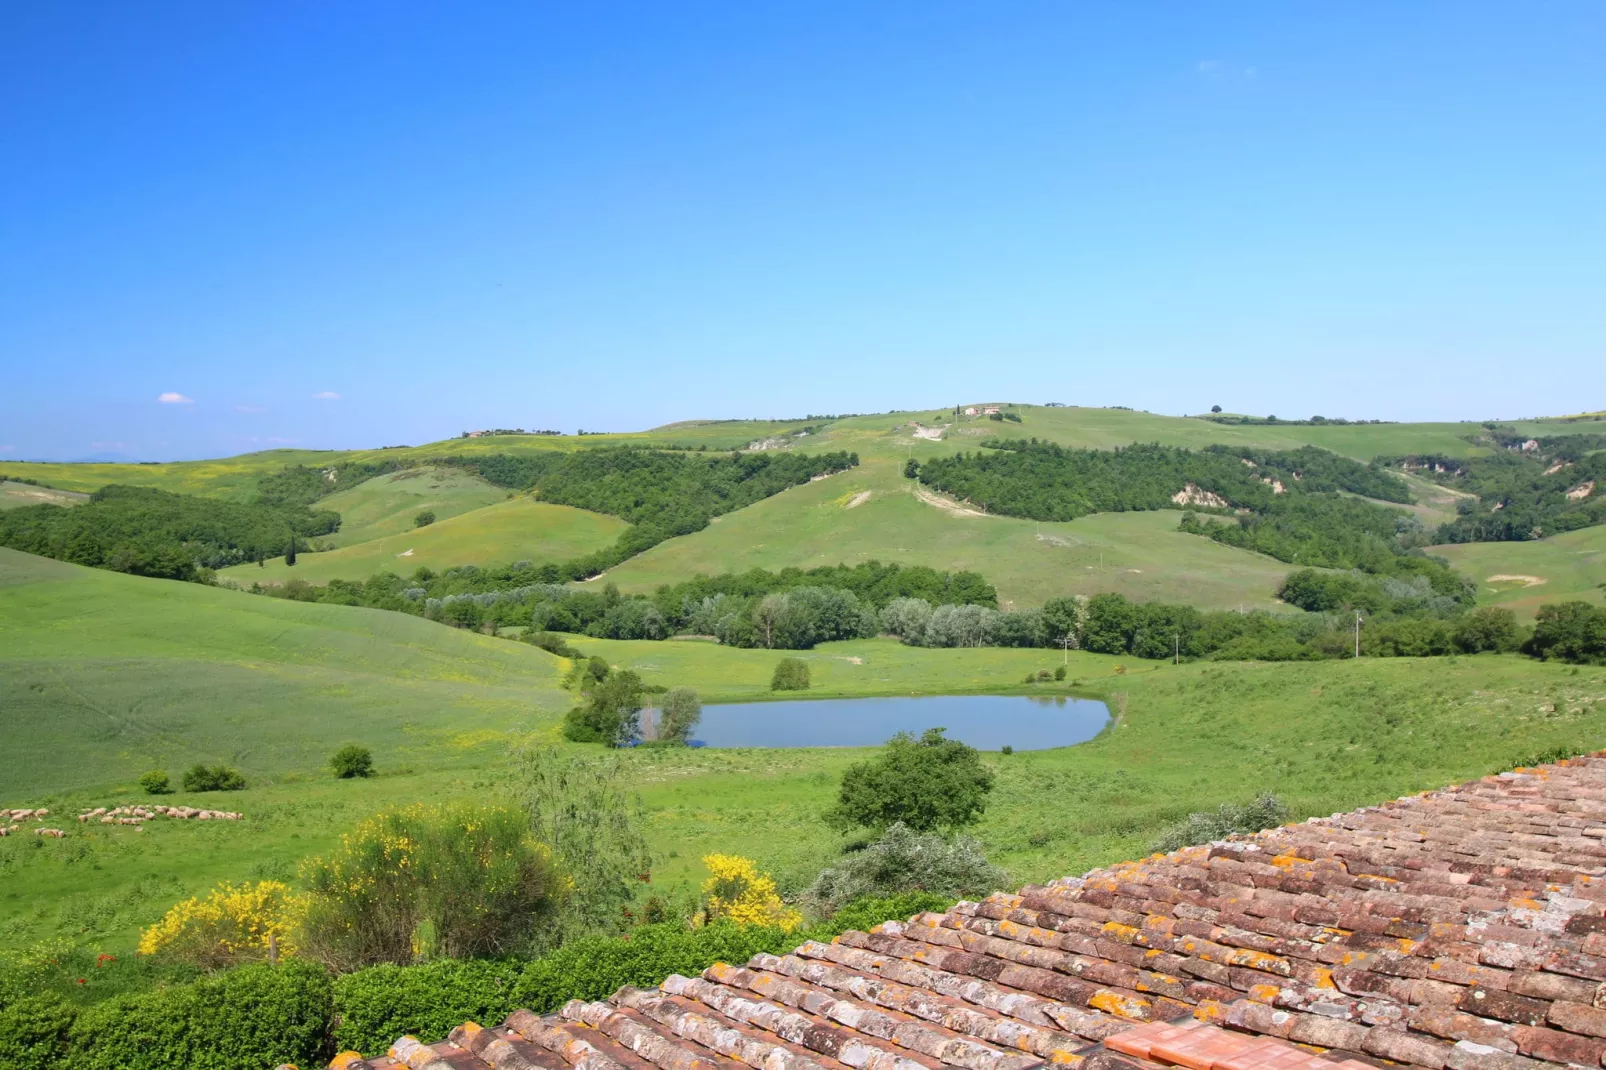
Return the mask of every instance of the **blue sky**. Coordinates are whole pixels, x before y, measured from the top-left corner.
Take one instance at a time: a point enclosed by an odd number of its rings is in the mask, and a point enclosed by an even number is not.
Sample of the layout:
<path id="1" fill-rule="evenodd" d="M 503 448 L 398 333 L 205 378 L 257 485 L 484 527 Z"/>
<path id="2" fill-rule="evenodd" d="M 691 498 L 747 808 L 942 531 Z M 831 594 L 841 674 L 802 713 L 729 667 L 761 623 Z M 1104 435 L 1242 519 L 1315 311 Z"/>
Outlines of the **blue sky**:
<path id="1" fill-rule="evenodd" d="M 424 442 L 483 425 L 628 430 L 682 418 L 804 415 L 997 399 L 1370 418 L 1489 418 L 1606 408 L 1606 4 L 1432 4 L 698 3 L 692 4 L 174 3 L 9 4 L 0 24 L 0 459 L 118 454 L 158 460 L 290 445 L 340 447 Z"/>

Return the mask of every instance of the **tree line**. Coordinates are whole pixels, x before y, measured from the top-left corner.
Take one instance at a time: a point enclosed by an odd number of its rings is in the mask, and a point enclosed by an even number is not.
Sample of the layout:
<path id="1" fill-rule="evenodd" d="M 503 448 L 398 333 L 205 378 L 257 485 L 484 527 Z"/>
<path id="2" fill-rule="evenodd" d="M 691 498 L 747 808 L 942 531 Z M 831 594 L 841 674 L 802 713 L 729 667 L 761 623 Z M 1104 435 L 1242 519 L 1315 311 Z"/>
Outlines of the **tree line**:
<path id="1" fill-rule="evenodd" d="M 238 502 L 173 493 L 152 488 L 112 485 L 95 492 L 87 502 L 73 506 L 42 504 L 0 512 L 0 545 L 69 562 L 140 575 L 183 580 L 209 579 L 211 570 L 285 554 L 292 539 L 332 534 L 341 525 L 338 513 L 288 503 Z"/>
<path id="2" fill-rule="evenodd" d="M 1291 451 L 1259 451 L 1219 447 L 1197 450 L 1151 444 L 1138 444 L 1109 451 L 1069 448 L 1035 439 L 1020 441 L 987 439 L 983 450 L 927 460 L 910 471 L 925 484 L 978 505 L 990 512 L 1047 521 L 1067 521 L 1096 512 L 1151 510 L 1180 507 L 1176 496 L 1192 487 L 1203 493 L 1192 495 L 1194 507 L 1264 511 L 1280 499 L 1341 491 L 1402 503 L 1410 501 L 1409 488 L 1392 473 L 1311 446 Z"/>

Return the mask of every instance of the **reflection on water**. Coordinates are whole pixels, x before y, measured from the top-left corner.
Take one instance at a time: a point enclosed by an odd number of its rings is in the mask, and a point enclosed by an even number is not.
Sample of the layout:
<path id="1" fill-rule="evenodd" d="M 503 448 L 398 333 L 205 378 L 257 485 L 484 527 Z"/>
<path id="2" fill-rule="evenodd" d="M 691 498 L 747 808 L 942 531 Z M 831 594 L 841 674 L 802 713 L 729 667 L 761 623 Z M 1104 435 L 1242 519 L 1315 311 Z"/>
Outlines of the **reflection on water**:
<path id="1" fill-rule="evenodd" d="M 1101 701 L 1057 696 L 1006 696 L 966 695 L 954 696 L 805 700 L 714 705 L 705 706 L 696 738 L 713 747 L 789 747 L 878 746 L 900 730 L 917 734 L 929 727 L 946 727 L 948 736 L 984 750 L 996 750 L 1008 745 L 1019 751 L 1072 745 L 1092 738 L 1108 723 L 1109 712 Z"/>

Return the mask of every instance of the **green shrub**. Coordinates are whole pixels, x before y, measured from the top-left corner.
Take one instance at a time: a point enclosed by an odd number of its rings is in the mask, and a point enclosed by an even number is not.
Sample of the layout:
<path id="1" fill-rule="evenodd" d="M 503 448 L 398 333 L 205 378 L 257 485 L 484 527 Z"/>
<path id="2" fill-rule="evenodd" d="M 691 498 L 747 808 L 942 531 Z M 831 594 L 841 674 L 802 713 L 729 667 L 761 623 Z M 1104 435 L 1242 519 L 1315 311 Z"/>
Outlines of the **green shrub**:
<path id="1" fill-rule="evenodd" d="M 808 665 L 802 659 L 789 657 L 781 660 L 775 668 L 771 682 L 771 691 L 796 690 L 807 690 L 810 686 L 810 673 Z"/>
<path id="2" fill-rule="evenodd" d="M 531 836 L 526 815 L 516 809 L 459 804 L 437 808 L 418 805 L 378 815 L 363 823 L 330 854 L 306 863 L 302 875 L 308 899 L 297 943 L 302 952 L 339 971 L 383 962 L 406 963 L 437 957 L 475 957 L 524 951 L 554 909 L 559 880 L 550 850 Z"/>
<path id="3" fill-rule="evenodd" d="M 592 685 L 588 702 L 569 711 L 565 718 L 563 735 L 573 742 L 600 742 L 612 747 L 629 745 L 640 738 L 640 712 L 643 706 L 643 683 L 635 672 L 626 670 L 609 674 Z"/>
<path id="4" fill-rule="evenodd" d="M 169 776 L 165 771 L 153 770 L 142 775 L 139 779 L 139 786 L 148 794 L 155 795 L 168 794 L 172 792 Z"/>
<path id="5" fill-rule="evenodd" d="M 939 828 L 955 828 L 974 823 L 982 813 L 994 779 L 977 750 L 960 741 L 945 738 L 943 728 L 927 729 L 918 739 L 907 733 L 897 733 L 876 758 L 850 766 L 843 775 L 837 804 L 826 816 L 838 828 L 864 827 L 883 830 L 899 822 L 920 833 Z"/>
<path id="6" fill-rule="evenodd" d="M 988 862 L 978 841 L 962 836 L 949 839 L 934 833 L 918 833 L 896 822 L 875 842 L 822 871 L 804 895 L 804 901 L 816 916 L 828 916 L 849 903 L 914 893 L 933 894 L 949 903 L 962 894 L 984 894 L 1004 885 L 1008 875 Z"/>
<path id="7" fill-rule="evenodd" d="M 370 750 L 357 744 L 348 744 L 343 746 L 330 757 L 330 765 L 338 777 L 342 779 L 373 776 L 373 760 Z"/>
<path id="8" fill-rule="evenodd" d="M 826 927 L 834 934 L 851 930 L 866 931 L 887 920 L 904 920 L 923 912 L 944 912 L 953 906 L 956 897 L 929 891 L 913 891 L 890 896 L 857 898 L 847 903 L 833 915 Z"/>
<path id="9" fill-rule="evenodd" d="M 76 1015 L 75 1009 L 55 996 L 28 996 L 7 1004 L 0 1003 L 0 1065 L 12 1070 L 48 1070 L 63 1065 L 69 1034 Z"/>
<path id="10" fill-rule="evenodd" d="M 198 763 L 185 772 L 182 782 L 185 791 L 192 792 L 223 791 L 243 790 L 247 783 L 239 772 L 225 765 L 210 767 Z"/>
<path id="11" fill-rule="evenodd" d="M 1151 847 L 1152 851 L 1169 852 L 1188 846 L 1216 841 L 1233 834 L 1250 834 L 1286 823 L 1290 815 L 1288 807 L 1273 793 L 1262 793 L 1250 804 L 1222 803 L 1215 812 L 1196 812 L 1169 828 Z"/>
<path id="12" fill-rule="evenodd" d="M 411 1034 L 430 1040 L 441 1038 L 468 1019 L 488 1025 L 500 1021 L 519 1006 L 514 990 L 528 963 L 510 959 L 492 960 L 446 960 L 410 966 L 377 965 L 337 977 L 333 983 L 335 1011 L 338 1017 L 333 1043 L 337 1049 L 382 1053 L 400 1035 Z"/>
<path id="13" fill-rule="evenodd" d="M 420 528 L 434 523 L 436 519 L 436 514 L 430 510 L 423 510 L 416 514 L 414 518 L 415 527 Z"/>
<path id="14" fill-rule="evenodd" d="M 1066 678 L 1067 674 L 1066 666 L 1062 664 L 1054 670 L 1053 676 L 1056 681 L 1062 681 Z"/>
<path id="15" fill-rule="evenodd" d="M 571 659 L 581 659 L 581 652 L 569 645 L 563 636 L 553 631 L 526 631 L 522 636 L 523 640 L 556 656 Z"/>
<path id="16" fill-rule="evenodd" d="M 288 959 L 277 967 L 264 964 L 239 967 L 196 982 L 107 1000 L 81 1012 L 70 1029 L 68 1057 L 59 1064 L 81 1070 L 237 1070 L 244 1067 L 272 1067 L 286 1062 L 304 1066 L 318 1065 L 329 1056 L 327 1033 L 333 1009 L 332 987 L 327 974 L 315 964 Z"/>

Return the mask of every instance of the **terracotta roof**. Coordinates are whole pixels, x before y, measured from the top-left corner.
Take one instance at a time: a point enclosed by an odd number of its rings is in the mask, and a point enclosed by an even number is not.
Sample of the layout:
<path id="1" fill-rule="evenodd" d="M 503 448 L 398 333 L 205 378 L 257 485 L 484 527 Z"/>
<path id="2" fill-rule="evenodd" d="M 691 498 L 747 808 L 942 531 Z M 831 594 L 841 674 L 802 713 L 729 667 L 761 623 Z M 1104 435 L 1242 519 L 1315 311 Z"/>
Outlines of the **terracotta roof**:
<path id="1" fill-rule="evenodd" d="M 605 1002 L 571 1002 L 554 1016 L 518 1011 L 494 1029 L 467 1023 L 432 1047 L 403 1037 L 386 1058 L 332 1063 L 346 1070 L 407 1066 L 415 1070 L 833 1070 L 1024 1070 L 1053 1062 L 1090 1069 L 1181 1066 L 1199 1070 L 1380 1065 L 1501 1070 L 1561 1065 L 1600 1067 L 1606 1042 L 1606 752 L 1514 773 L 1032 887 L 801 947 L 785 956 L 759 955 L 743 966 L 716 965 L 695 979 L 671 975 L 655 990 L 623 989 Z"/>

